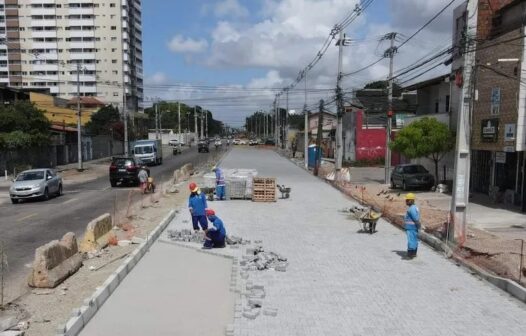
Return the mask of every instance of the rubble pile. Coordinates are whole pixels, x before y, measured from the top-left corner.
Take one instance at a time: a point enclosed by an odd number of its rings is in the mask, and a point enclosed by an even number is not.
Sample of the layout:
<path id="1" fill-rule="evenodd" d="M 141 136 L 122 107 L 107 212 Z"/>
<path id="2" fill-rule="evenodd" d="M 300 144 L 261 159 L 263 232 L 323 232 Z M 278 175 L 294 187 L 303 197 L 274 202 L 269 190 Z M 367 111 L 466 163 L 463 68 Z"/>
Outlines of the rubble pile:
<path id="1" fill-rule="evenodd" d="M 191 230 L 187 229 L 182 229 L 184 230 L 167 230 L 168 238 L 173 241 L 186 242 L 202 243 L 204 239 L 204 232 L 201 231 L 195 232 Z"/>
<path id="2" fill-rule="evenodd" d="M 262 246 L 257 246 L 255 247 L 250 247 L 246 249 L 246 254 L 240 262 L 241 268 L 241 276 L 246 279 L 248 277 L 246 272 L 249 271 L 273 269 L 277 271 L 285 272 L 288 266 L 287 258 L 276 253 L 271 251 L 267 252 L 264 250 Z"/>
<path id="3" fill-rule="evenodd" d="M 251 242 L 250 240 L 246 240 L 240 237 L 234 236 L 227 236 L 225 241 L 227 245 L 235 246 L 238 245 L 246 245 L 251 244 Z"/>

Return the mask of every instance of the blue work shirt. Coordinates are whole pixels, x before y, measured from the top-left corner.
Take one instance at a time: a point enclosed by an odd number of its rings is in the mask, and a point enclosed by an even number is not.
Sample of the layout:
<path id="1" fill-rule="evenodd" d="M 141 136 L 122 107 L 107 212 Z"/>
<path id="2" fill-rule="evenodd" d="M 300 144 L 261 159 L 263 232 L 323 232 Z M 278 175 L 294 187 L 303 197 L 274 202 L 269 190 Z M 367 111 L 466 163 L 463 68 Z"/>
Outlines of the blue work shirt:
<path id="1" fill-rule="evenodd" d="M 215 216 L 209 216 L 208 218 L 209 220 L 212 224 L 215 230 L 219 232 L 220 235 L 225 236 L 226 236 L 226 230 L 221 219 L 214 215 Z"/>
<path id="2" fill-rule="evenodd" d="M 207 204 L 206 195 L 199 190 L 197 193 L 192 193 L 189 198 L 188 208 L 192 208 L 192 216 L 205 216 L 205 209 L 207 208 Z"/>
<path id="3" fill-rule="evenodd" d="M 225 180 L 224 175 L 221 169 L 219 168 L 218 167 L 215 171 L 216 179 L 216 185 L 219 186 L 224 186 L 225 184 Z"/>
<path id="4" fill-rule="evenodd" d="M 418 222 L 419 224 L 420 220 L 420 214 L 419 210 L 417 206 L 413 204 L 407 210 L 406 214 L 404 218 L 404 225 L 406 230 L 418 230 L 416 223 Z"/>

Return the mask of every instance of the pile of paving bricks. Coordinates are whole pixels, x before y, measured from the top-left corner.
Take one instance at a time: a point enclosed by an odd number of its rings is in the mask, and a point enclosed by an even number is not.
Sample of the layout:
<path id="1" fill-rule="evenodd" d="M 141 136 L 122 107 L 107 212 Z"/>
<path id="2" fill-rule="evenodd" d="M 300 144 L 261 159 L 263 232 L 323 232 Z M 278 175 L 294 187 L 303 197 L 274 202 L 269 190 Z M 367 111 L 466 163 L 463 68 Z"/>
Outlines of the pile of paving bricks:
<path id="1" fill-rule="evenodd" d="M 247 271 L 253 271 L 257 270 L 261 271 L 271 269 L 278 271 L 285 272 L 288 266 L 287 258 L 276 253 L 271 251 L 266 252 L 261 245 L 254 247 L 250 247 L 246 249 L 246 255 L 243 256 L 240 262 L 241 268 L 241 276 L 246 279 L 247 277 Z"/>
<path id="2" fill-rule="evenodd" d="M 232 248 L 237 248 L 242 245 L 246 245 L 251 244 L 251 241 L 249 240 L 244 239 L 240 237 L 234 236 L 227 236 L 225 240 L 226 244 L 230 246 Z"/>
<path id="3" fill-rule="evenodd" d="M 204 232 L 200 231 L 196 232 L 189 229 L 185 229 L 181 230 L 167 230 L 168 238 L 173 241 L 186 242 L 202 243 L 204 239 Z"/>
<path id="4" fill-rule="evenodd" d="M 242 314 L 245 318 L 250 319 L 254 319 L 258 317 L 262 313 L 268 316 L 277 316 L 277 308 L 263 307 L 264 303 L 264 299 L 266 295 L 264 285 L 257 283 L 252 283 L 252 281 L 247 281 L 245 295 L 246 299 Z M 238 314 L 240 313 L 241 307 L 237 305 L 236 309 Z"/>

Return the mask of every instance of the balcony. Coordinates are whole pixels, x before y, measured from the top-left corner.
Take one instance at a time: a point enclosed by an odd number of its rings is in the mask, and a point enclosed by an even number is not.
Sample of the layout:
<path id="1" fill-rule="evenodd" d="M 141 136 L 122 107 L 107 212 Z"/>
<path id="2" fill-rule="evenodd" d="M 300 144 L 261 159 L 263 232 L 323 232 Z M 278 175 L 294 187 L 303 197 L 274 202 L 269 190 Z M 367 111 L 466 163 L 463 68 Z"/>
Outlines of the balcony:
<path id="1" fill-rule="evenodd" d="M 85 26 L 83 27 L 90 26 L 92 27 L 96 25 L 95 24 L 94 19 L 72 19 L 68 20 L 68 25 L 71 26 Z"/>
<path id="2" fill-rule="evenodd" d="M 56 38 L 57 36 L 57 32 L 54 30 L 47 31 L 43 30 L 41 31 L 37 31 L 33 30 L 31 33 L 32 38 Z"/>
<path id="3" fill-rule="evenodd" d="M 57 25 L 57 21 L 54 19 L 40 19 L 36 20 L 31 20 L 31 26 L 34 27 L 56 27 Z"/>
<path id="4" fill-rule="evenodd" d="M 75 60 L 95 60 L 96 58 L 96 54 L 94 53 L 69 53 L 70 57 L 70 59 Z"/>
<path id="5" fill-rule="evenodd" d="M 95 31 L 93 30 L 70 30 L 69 32 L 69 36 L 72 37 L 95 37 Z"/>
<path id="6" fill-rule="evenodd" d="M 79 77 L 80 77 L 80 82 L 96 82 L 97 80 L 96 75 L 86 75 L 81 73 Z M 69 75 L 69 80 L 75 82 L 77 81 L 77 74 L 73 74 Z"/>
<path id="7" fill-rule="evenodd" d="M 69 8 L 68 13 L 70 15 L 91 15 L 94 13 L 94 9 L 92 8 Z"/>
<path id="8" fill-rule="evenodd" d="M 69 42 L 68 49 L 84 49 L 88 48 L 93 49 L 95 48 L 95 42 Z"/>
<path id="9" fill-rule="evenodd" d="M 55 8 L 31 8 L 31 12 L 30 10 L 31 15 L 56 15 L 56 11 Z"/>

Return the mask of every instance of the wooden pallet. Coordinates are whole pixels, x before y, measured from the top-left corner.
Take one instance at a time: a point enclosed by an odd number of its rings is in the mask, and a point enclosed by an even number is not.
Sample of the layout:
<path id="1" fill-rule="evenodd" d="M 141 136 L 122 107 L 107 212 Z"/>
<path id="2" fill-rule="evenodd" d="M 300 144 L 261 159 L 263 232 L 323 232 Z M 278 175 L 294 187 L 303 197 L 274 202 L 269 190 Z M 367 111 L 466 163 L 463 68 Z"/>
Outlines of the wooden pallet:
<path id="1" fill-rule="evenodd" d="M 252 201 L 257 202 L 276 202 L 276 178 L 265 178 L 257 177 L 253 179 Z"/>

